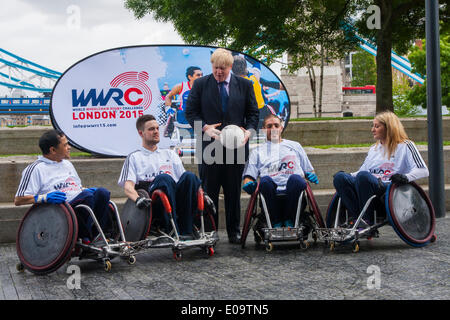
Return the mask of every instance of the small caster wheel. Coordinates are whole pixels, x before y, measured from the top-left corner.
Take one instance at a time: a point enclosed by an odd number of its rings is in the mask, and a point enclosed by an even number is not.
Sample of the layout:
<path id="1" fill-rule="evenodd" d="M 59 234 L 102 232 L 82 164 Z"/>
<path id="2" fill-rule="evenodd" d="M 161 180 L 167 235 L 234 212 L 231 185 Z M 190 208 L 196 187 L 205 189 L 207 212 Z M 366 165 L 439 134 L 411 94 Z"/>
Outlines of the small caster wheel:
<path id="1" fill-rule="evenodd" d="M 16 269 L 18 272 L 22 272 L 21 273 L 25 271 L 24 265 L 22 263 L 18 263 L 17 265 L 16 263 Z"/>
<path id="2" fill-rule="evenodd" d="M 312 232 L 312 238 L 314 242 L 315 245 L 317 243 L 318 237 L 317 232 L 313 231 L 315 232 Z"/>
<path id="3" fill-rule="evenodd" d="M 267 252 L 271 252 L 273 249 L 273 244 L 272 243 L 268 243 L 266 246 L 266 250 Z"/>
<path id="4" fill-rule="evenodd" d="M 207 249 L 207 253 L 209 256 L 213 256 L 215 252 L 214 253 L 214 248 L 212 247 L 208 247 Z"/>
<path id="5" fill-rule="evenodd" d="M 104 269 L 106 272 L 110 272 L 112 268 L 112 264 L 111 264 L 110 260 L 105 260 L 104 265 Z"/>
<path id="6" fill-rule="evenodd" d="M 308 249 L 310 245 L 308 241 L 304 240 L 300 242 L 300 248 L 304 250 Z"/>
<path id="7" fill-rule="evenodd" d="M 335 243 L 336 242 L 332 241 L 330 243 L 330 252 L 333 251 L 334 251 L 335 247 Z"/>
<path id="8" fill-rule="evenodd" d="M 181 252 L 177 251 L 175 251 L 174 253 L 173 251 L 173 256 L 176 261 L 180 261 L 182 257 L 182 256 Z"/>
<path id="9" fill-rule="evenodd" d="M 359 252 L 360 246 L 359 248 L 359 244 L 358 242 L 354 242 L 353 245 L 353 250 L 351 250 L 355 253 Z"/>
<path id="10" fill-rule="evenodd" d="M 431 237 L 430 242 L 433 243 L 437 240 L 437 236 L 435 234 Z"/>
<path id="11" fill-rule="evenodd" d="M 134 256 L 130 256 L 128 259 L 128 264 L 130 265 L 134 265 L 136 262 L 136 257 Z"/>

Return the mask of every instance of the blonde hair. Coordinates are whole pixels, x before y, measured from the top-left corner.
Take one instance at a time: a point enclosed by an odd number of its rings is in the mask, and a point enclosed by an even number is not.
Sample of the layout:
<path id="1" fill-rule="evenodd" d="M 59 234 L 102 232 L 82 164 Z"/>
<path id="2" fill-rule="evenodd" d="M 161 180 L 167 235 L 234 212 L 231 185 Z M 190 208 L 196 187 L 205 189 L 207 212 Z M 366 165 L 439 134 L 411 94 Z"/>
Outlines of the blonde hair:
<path id="1" fill-rule="evenodd" d="M 375 116 L 376 121 L 377 120 L 385 126 L 386 130 L 385 146 L 386 148 L 388 159 L 395 153 L 398 144 L 403 142 L 409 139 L 402 124 L 397 116 L 393 112 L 389 111 L 385 111 L 380 113 Z M 381 143 L 377 140 L 377 144 Z"/>
<path id="2" fill-rule="evenodd" d="M 230 51 L 223 48 L 219 48 L 215 50 L 211 56 L 210 60 L 213 65 L 215 65 L 223 67 L 229 67 L 233 65 L 234 59 Z"/>

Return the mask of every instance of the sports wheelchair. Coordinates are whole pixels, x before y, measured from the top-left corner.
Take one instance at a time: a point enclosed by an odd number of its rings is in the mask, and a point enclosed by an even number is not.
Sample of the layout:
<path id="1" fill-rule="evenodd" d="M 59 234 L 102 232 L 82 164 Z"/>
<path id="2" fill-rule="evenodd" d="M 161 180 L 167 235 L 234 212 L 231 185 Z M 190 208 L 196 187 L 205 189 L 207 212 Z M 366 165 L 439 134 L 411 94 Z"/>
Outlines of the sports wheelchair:
<path id="1" fill-rule="evenodd" d="M 73 207 L 66 202 L 59 204 L 35 204 L 25 213 L 18 230 L 16 240 L 16 249 L 20 261 L 15 268 L 20 272 L 28 270 L 35 274 L 42 275 L 48 274 L 57 270 L 72 258 L 89 259 L 103 263 L 105 271 L 109 272 L 112 268 L 111 259 L 118 256 L 127 259 L 129 264 L 134 264 L 136 260 L 130 250 L 131 246 L 126 242 L 116 203 L 109 201 L 109 223 L 108 230 L 102 230 L 98 221 L 92 210 L 89 206 L 82 204 Z M 97 234 L 93 241 L 87 244 L 78 238 L 78 221 L 76 213 L 85 211 L 93 221 Z"/>
<path id="2" fill-rule="evenodd" d="M 243 249 L 250 229 L 253 229 L 255 242 L 258 246 L 264 243 L 267 252 L 273 251 L 273 242 L 279 242 L 296 241 L 300 243 L 300 247 L 304 249 L 309 247 L 308 237 L 310 232 L 315 243 L 318 238 L 316 229 L 325 227 L 320 211 L 309 184 L 307 182 L 307 188 L 301 192 L 296 211 L 296 215 L 294 227 L 287 227 L 273 228 L 268 211 L 266 202 L 263 196 L 259 191 L 259 180 L 256 189 L 251 196 L 246 212 L 241 239 L 241 245 Z M 277 197 L 282 209 L 285 202 L 286 194 L 279 194 Z M 258 214 L 258 204 L 262 208 Z M 309 210 L 305 210 L 308 205 Z"/>
<path id="3" fill-rule="evenodd" d="M 219 239 L 215 224 L 216 209 L 211 199 L 199 188 L 197 195 L 197 211 L 193 223 L 193 234 L 188 236 L 179 234 L 168 197 L 163 191 L 157 189 L 152 192 L 151 196 L 143 189 L 137 189 L 138 195 L 151 200 L 151 204 L 149 208 L 140 209 L 136 207 L 134 202 L 129 199 L 126 202 L 122 211 L 122 218 L 125 236 L 129 241 L 132 241 L 131 245 L 133 254 L 146 249 L 155 248 L 172 248 L 173 256 L 176 261 L 181 260 L 182 256 L 182 250 L 194 247 L 199 247 L 204 250 L 209 256 L 213 256 L 216 243 Z M 168 218 L 170 225 L 167 231 L 164 215 Z"/>
<path id="4" fill-rule="evenodd" d="M 432 242 L 436 241 L 435 228 L 435 215 L 433 207 L 427 195 L 420 186 L 413 182 L 403 185 L 389 184 L 384 194 L 380 195 L 373 195 L 366 203 L 356 220 L 350 219 L 347 210 L 341 202 L 341 198 L 335 193 L 328 207 L 326 217 L 326 224 L 327 228 L 317 230 L 320 239 L 325 241 L 330 247 L 330 251 L 334 250 L 336 244 L 348 244 L 352 246 L 353 252 L 358 252 L 360 248 L 360 244 L 359 240 L 364 238 L 369 240 L 379 237 L 379 228 L 385 225 L 390 224 L 398 236 L 407 244 L 414 247 L 422 247 Z M 367 209 L 372 202 L 374 206 L 373 226 L 363 220 Z"/>

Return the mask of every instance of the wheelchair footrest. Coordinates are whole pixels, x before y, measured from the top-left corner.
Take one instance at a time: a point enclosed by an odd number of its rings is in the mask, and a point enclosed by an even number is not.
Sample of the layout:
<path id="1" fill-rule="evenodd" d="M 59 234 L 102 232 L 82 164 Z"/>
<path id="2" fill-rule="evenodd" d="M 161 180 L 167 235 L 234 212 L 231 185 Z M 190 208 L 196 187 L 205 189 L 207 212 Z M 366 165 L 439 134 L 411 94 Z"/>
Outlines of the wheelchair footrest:
<path id="1" fill-rule="evenodd" d="M 302 228 L 281 227 L 283 228 L 263 228 L 262 230 L 264 234 L 264 240 L 273 241 L 296 241 L 300 239 L 303 239 L 303 228 Z"/>
<path id="2" fill-rule="evenodd" d="M 338 228 L 340 227 L 336 228 L 317 228 L 316 231 L 320 240 L 329 241 L 334 241 L 341 242 L 350 240 L 354 238 L 357 232 L 353 229 L 343 228 Z"/>

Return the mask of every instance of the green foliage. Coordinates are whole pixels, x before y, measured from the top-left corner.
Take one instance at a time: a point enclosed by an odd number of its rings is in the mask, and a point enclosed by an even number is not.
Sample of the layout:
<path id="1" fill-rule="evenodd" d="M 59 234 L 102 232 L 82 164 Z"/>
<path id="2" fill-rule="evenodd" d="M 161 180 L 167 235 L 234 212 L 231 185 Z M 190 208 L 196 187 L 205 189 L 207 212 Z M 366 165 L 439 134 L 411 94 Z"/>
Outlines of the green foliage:
<path id="1" fill-rule="evenodd" d="M 440 40 L 441 86 L 441 97 L 442 105 L 445 105 L 450 111 L 450 31 L 444 34 L 441 34 Z M 426 74 L 426 44 L 424 39 L 423 42 L 423 50 L 416 46 L 412 49 L 410 54 L 408 57 L 412 65 L 412 71 L 424 75 Z M 408 93 L 407 99 L 413 104 L 421 106 L 426 109 L 427 105 L 427 91 L 426 80 L 423 86 L 417 85 Z"/>
<path id="2" fill-rule="evenodd" d="M 357 53 L 352 56 L 352 80 L 351 82 L 352 86 L 376 85 L 376 65 L 374 57 L 371 54 L 360 49 Z"/>
<path id="3" fill-rule="evenodd" d="M 393 48 L 398 54 L 403 55 L 407 53 L 414 40 L 424 38 L 425 34 L 425 2 L 420 0 L 355 0 L 358 4 L 359 18 L 355 24 L 360 34 L 364 37 L 371 40 L 377 47 L 377 94 L 376 111 L 393 110 L 392 74 L 390 61 L 391 51 Z M 380 9 L 381 29 L 368 29 L 367 21 L 374 14 L 366 9 L 371 5 L 377 5 Z M 440 0 L 440 8 L 439 17 L 441 21 L 448 21 L 450 5 L 450 0 Z"/>
<path id="4" fill-rule="evenodd" d="M 380 41 L 384 40 L 379 37 L 385 29 L 390 28 L 391 30 L 390 34 L 392 42 L 392 48 L 400 55 L 407 53 L 414 40 L 419 38 L 423 38 L 425 34 L 425 6 L 424 1 L 410 0 L 355 0 L 358 4 L 358 10 L 361 14 L 356 24 L 359 33 L 368 39 L 371 39 L 376 45 Z M 367 21 L 372 14 L 366 10 L 371 5 L 376 5 L 380 7 L 381 11 L 381 29 L 367 29 Z M 390 6 L 386 5 L 390 2 Z"/>
<path id="5" fill-rule="evenodd" d="M 262 0 L 256 1 L 220 0 L 125 0 L 125 7 L 131 10 L 138 19 L 151 13 L 157 21 L 172 22 L 176 30 L 188 44 L 215 45 L 247 53 L 259 59 L 266 58 L 269 65 L 285 51 L 295 56 L 299 54 L 314 52 L 316 44 L 334 43 L 334 48 L 341 48 L 345 51 L 345 45 L 337 41 L 343 40 L 346 44 L 353 41 L 346 39 L 339 25 L 340 20 L 352 10 L 351 1 L 345 0 Z M 304 65 L 305 61 L 300 59 L 294 66 L 295 70 Z"/>
<path id="6" fill-rule="evenodd" d="M 398 80 L 394 80 L 393 87 L 393 94 L 394 112 L 399 116 L 410 116 L 415 115 L 419 112 L 419 108 L 408 100 L 408 94 L 411 90 L 408 80 L 403 77 Z"/>

